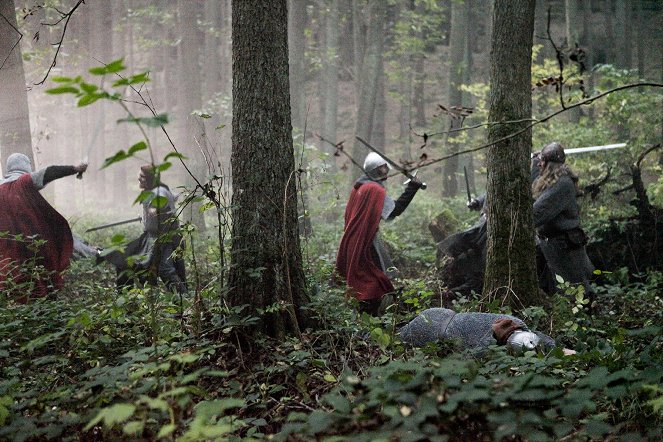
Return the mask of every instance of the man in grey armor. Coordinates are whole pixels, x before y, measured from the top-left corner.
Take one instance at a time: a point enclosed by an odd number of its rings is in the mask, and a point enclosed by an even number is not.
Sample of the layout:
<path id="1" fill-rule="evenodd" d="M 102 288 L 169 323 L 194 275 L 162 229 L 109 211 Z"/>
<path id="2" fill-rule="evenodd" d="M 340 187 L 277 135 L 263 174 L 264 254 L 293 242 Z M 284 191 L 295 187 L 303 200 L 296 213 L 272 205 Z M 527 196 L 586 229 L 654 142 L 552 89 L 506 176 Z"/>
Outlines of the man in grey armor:
<path id="1" fill-rule="evenodd" d="M 182 246 L 182 236 L 178 233 L 179 223 L 176 216 L 176 198 L 167 186 L 158 180 L 151 166 L 142 166 L 139 177 L 139 185 L 141 189 L 150 192 L 151 196 L 142 202 L 144 230 L 142 235 L 128 244 L 123 253 L 116 251 L 104 256 L 105 260 L 111 263 L 116 267 L 118 275 L 117 284 L 120 288 L 130 286 L 135 282 L 144 283 L 155 285 L 159 277 L 170 290 L 176 291 L 181 294 L 186 291 L 186 282 L 184 261 L 177 252 Z"/>
<path id="2" fill-rule="evenodd" d="M 399 330 L 400 337 L 404 343 L 419 347 L 440 341 L 449 341 L 457 345 L 461 349 L 484 349 L 491 345 L 507 345 L 515 349 L 532 349 L 541 347 L 547 350 L 555 347 L 555 340 L 542 333 L 531 331 L 523 321 L 516 317 L 510 315 L 478 312 L 458 313 L 452 310 L 444 308 L 431 308 L 424 311 Z"/>

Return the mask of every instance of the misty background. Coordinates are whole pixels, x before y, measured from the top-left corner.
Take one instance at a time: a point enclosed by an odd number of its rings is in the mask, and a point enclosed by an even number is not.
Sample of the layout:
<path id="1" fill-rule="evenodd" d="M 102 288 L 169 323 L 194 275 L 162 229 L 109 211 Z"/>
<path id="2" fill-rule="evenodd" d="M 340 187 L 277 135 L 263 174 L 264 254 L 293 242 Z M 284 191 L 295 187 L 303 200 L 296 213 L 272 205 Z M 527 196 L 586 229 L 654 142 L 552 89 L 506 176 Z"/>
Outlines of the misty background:
<path id="1" fill-rule="evenodd" d="M 151 161 L 146 154 L 99 170 L 105 159 L 143 139 L 135 125 L 116 122 L 127 115 L 119 105 L 102 100 L 80 109 L 71 95 L 48 95 L 45 90 L 58 86 L 52 78 L 84 76 L 87 80 L 107 89 L 116 78 L 91 76 L 87 70 L 121 58 L 127 68 L 123 76 L 149 71 L 149 81 L 140 88 L 142 99 L 129 90 L 124 96 L 131 111 L 141 116 L 151 115 L 141 99 L 159 114 L 168 114 L 167 135 L 159 128 L 149 128 L 148 137 L 157 154 L 157 162 L 173 150 L 168 137 L 186 158 L 187 168 L 201 181 L 212 175 L 230 177 L 232 103 L 231 0 L 87 0 L 70 15 L 65 32 L 62 15 L 78 5 L 76 0 L 45 1 L 1 0 L 5 8 L 13 2 L 18 30 L 2 26 L 3 47 L 21 51 L 26 90 L 0 88 L 10 103 L 0 108 L 0 127 L 3 131 L 20 114 L 18 105 L 27 90 L 31 143 L 37 168 L 55 164 L 77 164 L 87 158 L 90 167 L 82 180 L 66 179 L 53 182 L 43 192 L 73 225 L 84 215 L 110 222 L 136 216 L 140 210 L 132 203 L 138 193 L 138 167 Z M 297 164 L 307 171 L 307 192 L 326 205 L 329 199 L 345 201 L 348 183 L 359 172 L 345 155 L 335 155 L 332 143 L 343 142 L 344 150 L 361 164 L 367 150 L 354 144 L 355 135 L 360 135 L 395 159 L 414 162 L 425 157 L 438 157 L 486 140 L 482 131 L 455 138 L 431 136 L 424 148 L 422 135 L 445 131 L 459 124 L 441 106 L 476 107 L 477 97 L 459 86 L 488 82 L 491 1 L 409 0 L 370 2 L 359 0 L 290 0 L 289 5 L 289 36 L 292 124 Z M 537 0 L 535 38 L 537 62 L 555 64 L 556 53 L 548 38 L 566 52 L 579 54 L 587 70 L 604 63 L 631 70 L 641 79 L 660 80 L 663 76 L 662 3 L 655 0 Z M 464 193 L 463 167 L 469 169 L 473 193 L 481 193 L 484 155 L 476 152 L 421 171 L 427 182 L 435 181 L 441 198 Z M 195 183 L 181 164 L 177 163 L 163 175 L 163 181 L 179 192 Z M 482 121 L 481 115 L 464 115 L 465 127 Z M 41 84 L 55 56 L 63 32 L 64 38 L 48 78 Z M 223 182 L 229 191 L 230 179 Z"/>

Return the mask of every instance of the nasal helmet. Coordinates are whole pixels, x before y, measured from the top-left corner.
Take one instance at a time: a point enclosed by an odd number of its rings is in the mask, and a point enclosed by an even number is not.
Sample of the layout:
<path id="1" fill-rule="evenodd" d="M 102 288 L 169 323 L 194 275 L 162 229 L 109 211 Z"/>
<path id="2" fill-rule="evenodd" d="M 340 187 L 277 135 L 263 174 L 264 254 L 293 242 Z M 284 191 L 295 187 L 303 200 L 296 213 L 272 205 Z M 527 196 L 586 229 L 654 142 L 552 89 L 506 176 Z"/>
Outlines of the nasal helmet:
<path id="1" fill-rule="evenodd" d="M 392 168 L 389 164 L 382 156 L 375 152 L 370 152 L 366 157 L 364 161 L 363 168 L 368 177 L 374 180 L 380 180 L 386 178 L 387 174 L 380 174 L 377 170 L 380 166 L 387 165 L 389 170 Z"/>
<path id="2" fill-rule="evenodd" d="M 512 348 L 518 350 L 532 350 L 536 348 L 539 344 L 540 339 L 538 335 L 532 332 L 523 330 L 515 330 L 507 340 L 507 344 Z"/>

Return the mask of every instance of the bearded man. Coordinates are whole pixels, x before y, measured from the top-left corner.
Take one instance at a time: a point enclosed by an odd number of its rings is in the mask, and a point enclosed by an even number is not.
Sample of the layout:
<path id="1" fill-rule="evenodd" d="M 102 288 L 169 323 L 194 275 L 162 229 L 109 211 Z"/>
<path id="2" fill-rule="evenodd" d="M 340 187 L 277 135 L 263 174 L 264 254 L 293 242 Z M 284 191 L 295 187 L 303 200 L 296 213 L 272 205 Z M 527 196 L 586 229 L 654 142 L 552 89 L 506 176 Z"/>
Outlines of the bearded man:
<path id="1" fill-rule="evenodd" d="M 68 268 L 73 248 L 72 234 L 68 222 L 43 197 L 38 191 L 52 181 L 64 177 L 85 172 L 88 164 L 82 163 L 76 166 L 50 166 L 33 172 L 31 162 L 25 154 L 13 153 L 7 159 L 4 177 L 0 182 L 0 262 L 0 290 L 11 295 L 19 302 L 26 303 L 30 297 L 42 297 L 61 289 L 63 285 L 63 271 Z"/>

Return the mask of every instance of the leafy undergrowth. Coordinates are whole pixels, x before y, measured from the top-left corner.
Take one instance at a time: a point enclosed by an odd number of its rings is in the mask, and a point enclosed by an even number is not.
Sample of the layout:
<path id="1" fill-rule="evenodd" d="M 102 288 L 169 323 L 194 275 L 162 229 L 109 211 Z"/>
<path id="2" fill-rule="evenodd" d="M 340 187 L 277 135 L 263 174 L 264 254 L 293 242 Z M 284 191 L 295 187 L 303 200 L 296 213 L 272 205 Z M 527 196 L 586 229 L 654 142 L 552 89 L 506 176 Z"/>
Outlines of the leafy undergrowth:
<path id="1" fill-rule="evenodd" d="M 80 262 L 72 269 L 66 294 L 22 306 L 4 300 L 0 313 L 0 438 L 6 440 L 329 440 L 604 440 L 660 440 L 663 436 L 663 304 L 660 274 L 643 275 L 637 282 L 624 281 L 615 273 L 610 284 L 599 287 L 592 317 L 587 312 L 587 301 L 576 292 L 575 298 L 559 297 L 550 315 L 536 307 L 522 312 L 528 323 L 554 336 L 561 345 L 579 350 L 576 356 L 562 356 L 562 352 L 511 354 L 496 346 L 483 354 L 456 352 L 445 343 L 420 349 L 404 348 L 394 333 L 398 324 L 437 301 L 423 280 L 405 280 L 401 306 L 379 320 L 357 316 L 338 290 L 320 284 L 308 311 L 318 327 L 281 343 L 259 338 L 240 350 L 236 343 L 237 336 L 250 329 L 255 320 L 237 309 L 222 307 L 212 285 L 203 289 L 201 305 L 158 290 L 136 290 L 118 294 L 112 287 L 112 277 L 107 270 Z M 499 311 L 499 303 L 483 306 L 478 298 L 459 298 L 454 307 L 459 311 L 482 308 Z"/>

